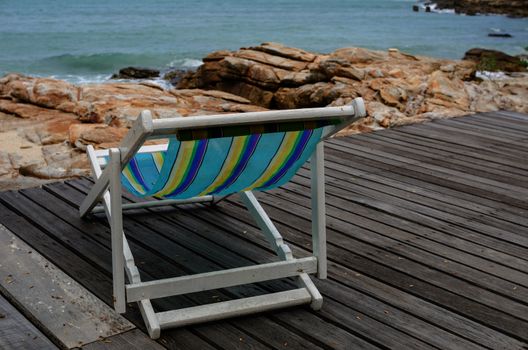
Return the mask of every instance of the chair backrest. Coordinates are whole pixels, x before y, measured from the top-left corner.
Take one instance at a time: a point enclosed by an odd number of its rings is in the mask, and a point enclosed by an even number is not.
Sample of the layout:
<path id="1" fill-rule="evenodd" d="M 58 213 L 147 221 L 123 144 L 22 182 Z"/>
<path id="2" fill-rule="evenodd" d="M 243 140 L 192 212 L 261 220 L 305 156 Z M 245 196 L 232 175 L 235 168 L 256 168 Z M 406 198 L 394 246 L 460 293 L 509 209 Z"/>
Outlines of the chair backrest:
<path id="1" fill-rule="evenodd" d="M 289 119 L 260 122 L 256 121 L 240 123 L 190 126 L 181 128 L 157 128 L 165 131 L 158 133 L 155 129 L 151 137 L 164 137 L 169 139 L 168 147 L 161 151 L 135 154 L 125 166 L 122 173 L 122 183 L 127 190 L 138 196 L 152 196 L 160 198 L 183 199 L 207 195 L 222 195 L 251 190 L 268 190 L 282 185 L 289 180 L 313 153 L 317 144 L 354 120 L 365 115 L 362 101 L 357 101 L 347 114 L 321 117 L 314 116 L 304 119 Z M 329 110 L 321 107 L 321 112 Z"/>

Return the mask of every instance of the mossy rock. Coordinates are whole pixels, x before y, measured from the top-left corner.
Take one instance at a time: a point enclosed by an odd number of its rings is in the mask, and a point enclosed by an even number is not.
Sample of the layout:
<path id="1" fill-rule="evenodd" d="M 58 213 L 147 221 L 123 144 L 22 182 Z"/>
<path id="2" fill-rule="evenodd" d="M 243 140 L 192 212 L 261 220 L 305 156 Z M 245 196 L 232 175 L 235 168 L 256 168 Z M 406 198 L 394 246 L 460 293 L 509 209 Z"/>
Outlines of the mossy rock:
<path id="1" fill-rule="evenodd" d="M 527 71 L 526 64 L 518 57 L 509 55 L 500 51 L 478 48 L 473 48 L 466 52 L 464 59 L 477 62 L 477 70 L 482 71 L 488 71 L 493 72 L 497 71 L 510 72 L 523 72 Z"/>

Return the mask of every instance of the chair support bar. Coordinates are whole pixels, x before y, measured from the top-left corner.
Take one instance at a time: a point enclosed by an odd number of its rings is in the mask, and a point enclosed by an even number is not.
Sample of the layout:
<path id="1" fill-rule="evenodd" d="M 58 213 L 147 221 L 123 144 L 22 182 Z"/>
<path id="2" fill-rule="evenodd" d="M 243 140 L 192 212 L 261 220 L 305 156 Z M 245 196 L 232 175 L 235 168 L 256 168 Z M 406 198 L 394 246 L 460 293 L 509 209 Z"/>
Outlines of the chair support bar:
<path id="1" fill-rule="evenodd" d="M 173 205 L 191 204 L 196 203 L 213 202 L 214 198 L 213 196 L 204 196 L 181 200 L 172 200 L 174 199 L 161 200 L 147 201 L 134 203 L 130 203 L 122 204 L 122 210 L 132 209 L 136 209 L 156 207 L 162 206 Z M 92 209 L 92 213 L 99 213 L 105 211 L 104 206 L 97 206 Z"/>
<path id="2" fill-rule="evenodd" d="M 272 293 L 264 295 L 239 299 L 176 310 L 158 313 L 157 315 L 160 326 L 162 329 L 174 327 L 178 327 L 192 324 L 217 320 L 232 317 L 245 315 L 257 312 L 262 312 L 292 306 L 302 305 L 310 302 L 311 296 L 305 288 L 301 288 L 288 291 Z"/>
<path id="3" fill-rule="evenodd" d="M 340 118 L 359 118 L 361 112 L 358 104 L 363 102 L 357 101 L 348 105 L 337 107 L 309 108 L 293 110 L 275 110 L 260 112 L 254 112 L 200 116 L 196 117 L 172 118 L 156 119 L 152 121 L 154 130 L 152 136 L 174 134 L 176 130 L 181 130 L 193 128 L 203 128 L 224 127 L 234 125 L 243 125 L 258 124 L 274 122 L 292 122 L 302 120 L 310 120 Z"/>
<path id="4" fill-rule="evenodd" d="M 131 284 L 126 285 L 127 297 L 127 301 L 131 302 L 146 299 L 152 299 L 197 292 L 221 288 L 225 288 L 235 286 L 294 276 L 303 273 L 316 273 L 317 263 L 315 257 L 306 257 L 308 258 L 297 259 L 243 267 L 179 277 Z"/>

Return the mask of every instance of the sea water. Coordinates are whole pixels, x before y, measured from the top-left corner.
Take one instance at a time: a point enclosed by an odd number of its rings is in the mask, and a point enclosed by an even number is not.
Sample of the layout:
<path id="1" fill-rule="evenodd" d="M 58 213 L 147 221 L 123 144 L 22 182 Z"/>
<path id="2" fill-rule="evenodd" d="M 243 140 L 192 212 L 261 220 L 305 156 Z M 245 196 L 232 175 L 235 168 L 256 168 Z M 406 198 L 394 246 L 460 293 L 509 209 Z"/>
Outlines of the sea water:
<path id="1" fill-rule="evenodd" d="M 409 53 L 449 58 L 461 58 L 469 48 L 482 47 L 500 50 L 512 54 L 526 53 L 525 49 L 528 45 L 528 20 L 493 15 L 483 16 L 466 16 L 449 13 L 412 12 L 413 0 L 149 0 L 88 0 L 0 0 L 0 75 L 13 72 L 42 76 L 51 76 L 77 82 L 105 80 L 120 68 L 131 65 L 165 69 L 170 67 L 187 69 L 198 66 L 202 57 L 215 50 L 234 50 L 268 41 L 272 41 L 317 52 L 329 52 L 342 47 L 356 46 L 383 50 L 394 47 Z M 498 30 L 512 34 L 513 38 L 489 38 L 487 33 Z"/>

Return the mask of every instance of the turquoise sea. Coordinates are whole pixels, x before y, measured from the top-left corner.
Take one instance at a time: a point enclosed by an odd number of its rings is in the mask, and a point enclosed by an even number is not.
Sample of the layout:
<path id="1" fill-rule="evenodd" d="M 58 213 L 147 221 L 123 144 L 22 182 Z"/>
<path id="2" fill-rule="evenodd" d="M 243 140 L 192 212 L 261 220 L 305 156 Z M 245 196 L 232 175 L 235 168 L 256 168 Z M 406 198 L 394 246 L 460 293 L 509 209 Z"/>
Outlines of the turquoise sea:
<path id="1" fill-rule="evenodd" d="M 461 58 L 470 47 L 483 47 L 497 49 L 513 54 L 527 53 L 524 48 L 528 46 L 528 19 L 513 19 L 503 16 L 462 16 L 449 13 L 416 13 L 411 11 L 414 0 L 219 0 L 130 0 L 126 1 L 110 0 L 0 0 L 0 75 L 13 71 L 40 76 L 52 76 L 76 82 L 103 80 L 121 67 L 132 65 L 161 68 L 190 68 L 200 64 L 200 58 L 213 50 L 227 49 L 231 50 L 254 45 L 268 40 L 319 52 L 329 52 L 339 47 L 356 46 L 385 50 L 390 47 L 395 47 L 410 53 L 450 58 Z M 513 34 L 513 38 L 491 38 L 486 34 L 497 29 Z"/>

